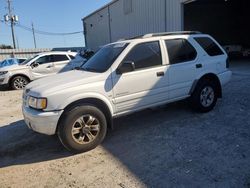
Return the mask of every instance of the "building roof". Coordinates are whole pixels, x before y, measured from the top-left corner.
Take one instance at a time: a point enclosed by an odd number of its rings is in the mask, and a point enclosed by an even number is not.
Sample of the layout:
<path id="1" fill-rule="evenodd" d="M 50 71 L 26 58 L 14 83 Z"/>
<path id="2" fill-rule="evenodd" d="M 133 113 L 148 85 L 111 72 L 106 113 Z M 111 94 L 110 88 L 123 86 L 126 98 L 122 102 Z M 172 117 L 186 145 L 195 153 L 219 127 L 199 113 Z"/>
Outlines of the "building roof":
<path id="1" fill-rule="evenodd" d="M 103 6 L 90 14 L 82 18 L 82 22 L 83 21 L 88 18 L 95 14 L 96 13 L 106 8 L 107 7 L 108 7 L 114 3 L 120 0 L 112 0 L 111 2 Z"/>

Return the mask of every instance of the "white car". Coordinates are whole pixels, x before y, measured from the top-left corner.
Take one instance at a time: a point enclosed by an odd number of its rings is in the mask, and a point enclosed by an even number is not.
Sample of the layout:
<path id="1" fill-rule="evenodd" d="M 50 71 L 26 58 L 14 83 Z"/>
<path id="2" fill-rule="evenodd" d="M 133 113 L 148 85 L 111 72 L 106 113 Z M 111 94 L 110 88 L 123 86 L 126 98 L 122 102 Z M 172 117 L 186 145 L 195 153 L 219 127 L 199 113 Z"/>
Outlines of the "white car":
<path id="1" fill-rule="evenodd" d="M 190 99 L 193 108 L 200 112 L 207 112 L 213 109 L 218 99 L 222 97 L 222 86 L 230 81 L 232 72 L 228 70 L 228 57 L 223 49 L 211 36 L 194 32 L 178 32 L 176 33 L 170 33 L 150 34 L 140 37 L 116 42 L 105 46 L 101 49 L 78 70 L 73 71 L 38 80 L 27 85 L 23 95 L 23 111 L 24 119 L 28 127 L 39 133 L 50 135 L 57 134 L 63 145 L 68 149 L 74 152 L 84 152 L 94 148 L 103 141 L 107 131 L 107 127 L 112 127 L 112 120 L 117 117 L 148 108 L 168 103 L 185 99 Z"/>
<path id="2" fill-rule="evenodd" d="M 14 64 L 9 66 L 5 66 L 0 68 L 0 85 L 4 85 L 8 84 L 11 88 L 16 90 L 19 89 L 23 89 L 30 81 L 47 76 L 66 71 L 71 70 L 75 67 L 82 65 L 83 60 L 79 59 L 75 59 L 76 53 L 74 52 L 47 52 L 45 53 L 41 53 L 31 58 L 26 60 L 20 64 Z"/>

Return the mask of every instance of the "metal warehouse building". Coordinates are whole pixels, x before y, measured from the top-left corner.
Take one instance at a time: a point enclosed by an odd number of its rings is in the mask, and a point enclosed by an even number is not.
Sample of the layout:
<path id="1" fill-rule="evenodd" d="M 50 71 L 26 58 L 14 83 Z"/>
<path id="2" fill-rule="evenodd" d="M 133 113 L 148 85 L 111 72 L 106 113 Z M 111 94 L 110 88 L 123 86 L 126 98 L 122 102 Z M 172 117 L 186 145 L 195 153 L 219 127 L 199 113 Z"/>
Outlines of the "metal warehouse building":
<path id="1" fill-rule="evenodd" d="M 248 49 L 250 45 L 250 37 L 248 37 L 250 32 L 249 21 L 250 16 L 249 15 L 250 4 L 249 0 L 113 0 L 108 4 L 82 19 L 85 33 L 85 42 L 87 47 L 96 50 L 101 46 L 108 43 L 116 41 L 119 39 L 132 37 L 148 33 L 169 31 L 194 30 L 210 34 L 216 38 L 222 45 L 241 45 Z"/>

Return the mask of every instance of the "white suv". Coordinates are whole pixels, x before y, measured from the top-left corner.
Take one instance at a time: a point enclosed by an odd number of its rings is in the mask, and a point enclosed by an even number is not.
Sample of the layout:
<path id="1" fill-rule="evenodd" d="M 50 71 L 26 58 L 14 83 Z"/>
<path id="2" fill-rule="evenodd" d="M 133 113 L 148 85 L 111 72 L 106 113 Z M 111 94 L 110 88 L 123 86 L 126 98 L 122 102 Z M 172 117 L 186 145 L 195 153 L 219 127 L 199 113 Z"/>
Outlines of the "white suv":
<path id="1" fill-rule="evenodd" d="M 41 53 L 25 61 L 20 64 L 14 64 L 10 66 L 7 66 L 0 68 L 0 85 L 4 85 L 8 84 L 11 88 L 16 90 L 18 89 L 22 89 L 31 81 L 43 77 L 70 70 L 75 67 L 80 66 L 84 61 L 79 61 L 73 60 L 77 53 L 73 52 L 51 52 Z"/>
<path id="2" fill-rule="evenodd" d="M 25 121 L 29 128 L 37 132 L 49 135 L 58 134 L 59 138 L 64 146 L 68 149 L 74 152 L 82 152 L 90 150 L 94 148 L 103 141 L 108 127 L 112 127 L 112 119 L 126 114 L 163 104 L 189 98 L 192 105 L 195 109 L 201 112 L 207 112 L 213 109 L 218 99 L 222 97 L 222 85 L 226 84 L 230 80 L 232 72 L 228 70 L 227 55 L 223 49 L 211 36 L 194 32 L 179 32 L 177 33 L 170 33 L 150 34 L 135 38 L 116 42 L 105 46 L 100 50 L 78 70 L 74 70 L 69 72 L 38 80 L 26 86 L 23 97 L 23 113 Z"/>

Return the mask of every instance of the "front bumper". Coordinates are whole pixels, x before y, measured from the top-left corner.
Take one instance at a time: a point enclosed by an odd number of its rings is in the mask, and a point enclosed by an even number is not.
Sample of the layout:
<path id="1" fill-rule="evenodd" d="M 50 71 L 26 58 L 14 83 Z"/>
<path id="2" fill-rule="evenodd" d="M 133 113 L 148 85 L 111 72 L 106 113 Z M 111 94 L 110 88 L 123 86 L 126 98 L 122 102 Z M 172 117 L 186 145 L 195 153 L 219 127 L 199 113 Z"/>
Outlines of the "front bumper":
<path id="1" fill-rule="evenodd" d="M 218 75 L 220 81 L 222 86 L 226 84 L 230 81 L 232 76 L 232 72 L 231 71 L 228 71 L 224 72 Z"/>
<path id="2" fill-rule="evenodd" d="M 8 73 L 4 75 L 1 75 L 0 78 L 0 85 L 7 85 L 9 81 L 9 76 L 7 75 Z"/>
<path id="3" fill-rule="evenodd" d="M 57 125 L 60 117 L 63 112 L 63 110 L 59 111 L 46 112 L 40 111 L 24 106 L 23 105 L 22 109 L 25 122 L 29 128 L 36 132 L 48 135 L 54 135 L 56 132 Z"/>

